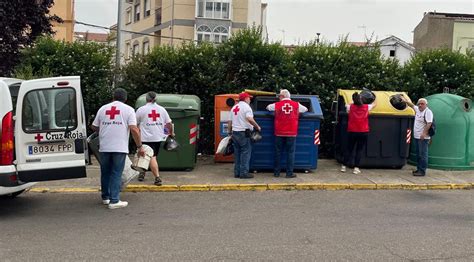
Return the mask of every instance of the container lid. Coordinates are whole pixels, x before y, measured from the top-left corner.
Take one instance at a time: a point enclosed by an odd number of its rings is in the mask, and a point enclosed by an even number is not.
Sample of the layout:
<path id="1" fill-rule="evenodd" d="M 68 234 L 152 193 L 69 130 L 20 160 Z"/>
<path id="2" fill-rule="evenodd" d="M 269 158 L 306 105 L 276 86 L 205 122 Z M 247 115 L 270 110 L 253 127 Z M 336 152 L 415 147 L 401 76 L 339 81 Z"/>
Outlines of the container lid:
<path id="1" fill-rule="evenodd" d="M 200 115 L 200 100 L 198 96 L 192 95 L 187 95 L 165 94 L 157 94 L 156 99 L 157 104 L 164 107 L 168 111 L 185 111 L 192 114 Z M 137 100 L 135 104 L 135 108 L 138 108 L 146 104 L 146 94 L 142 94 Z"/>
<path id="2" fill-rule="evenodd" d="M 411 108 L 407 106 L 405 107 L 400 107 L 396 105 L 392 105 L 391 101 L 393 102 L 397 100 L 392 98 L 399 94 L 403 94 L 411 101 L 408 96 L 405 92 L 380 91 L 373 91 L 376 97 L 375 101 L 378 105 L 369 113 L 372 115 L 383 115 L 406 116 L 415 116 L 415 111 Z M 355 92 L 360 92 L 363 90 L 349 90 L 339 89 L 337 94 L 343 98 L 346 105 L 352 103 L 352 94 Z"/>

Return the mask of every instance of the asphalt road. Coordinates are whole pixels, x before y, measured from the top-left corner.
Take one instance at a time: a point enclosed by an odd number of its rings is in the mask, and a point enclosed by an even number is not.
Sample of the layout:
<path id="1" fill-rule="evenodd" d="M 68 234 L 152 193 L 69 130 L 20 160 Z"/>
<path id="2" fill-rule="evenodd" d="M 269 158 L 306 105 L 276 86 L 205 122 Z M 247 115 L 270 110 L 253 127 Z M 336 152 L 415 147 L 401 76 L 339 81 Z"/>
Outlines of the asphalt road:
<path id="1" fill-rule="evenodd" d="M 122 199 L 130 201 L 130 206 L 124 209 L 110 210 L 101 205 L 98 194 L 42 194 L 28 193 L 13 200 L 0 200 L 0 261 L 148 261 L 153 260 L 170 261 L 195 260 L 216 261 L 255 260 L 326 261 L 330 260 L 373 261 L 409 261 L 434 260 L 474 261 L 474 190 L 438 191 L 277 191 L 255 192 L 202 192 L 124 193 Z"/>

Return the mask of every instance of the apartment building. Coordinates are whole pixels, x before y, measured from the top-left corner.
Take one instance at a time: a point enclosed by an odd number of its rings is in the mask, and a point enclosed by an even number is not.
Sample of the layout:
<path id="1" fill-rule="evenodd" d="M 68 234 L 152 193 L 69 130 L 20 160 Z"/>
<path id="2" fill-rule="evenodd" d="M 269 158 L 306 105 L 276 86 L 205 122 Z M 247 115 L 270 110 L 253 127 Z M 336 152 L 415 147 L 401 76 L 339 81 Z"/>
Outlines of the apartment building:
<path id="1" fill-rule="evenodd" d="M 439 13 L 435 12 L 427 12 L 424 16 L 420 23 L 416 27 L 414 31 L 414 40 L 413 44 L 417 51 L 421 50 L 437 48 L 447 48 L 465 53 L 469 49 L 474 50 L 474 14 Z"/>
<path id="2" fill-rule="evenodd" d="M 75 19 L 74 10 L 75 0 L 61 0 L 59 1 L 54 1 L 54 5 L 50 9 L 50 14 L 52 15 L 54 14 L 60 17 L 64 22 L 60 23 L 54 22 L 52 23 L 53 27 L 52 29 L 55 33 L 53 36 L 54 39 L 59 40 L 64 40 L 67 42 L 72 42 L 74 35 L 74 24 Z"/>
<path id="3" fill-rule="evenodd" d="M 262 26 L 263 38 L 267 36 L 266 23 L 266 12 L 267 4 L 259 0 L 119 0 L 124 1 L 122 11 L 122 39 L 120 45 L 123 56 L 122 62 L 126 62 L 135 54 L 147 54 L 154 46 L 161 45 L 180 46 L 183 42 L 196 41 L 207 41 L 217 43 L 225 42 L 232 34 L 241 29 L 251 26 Z"/>

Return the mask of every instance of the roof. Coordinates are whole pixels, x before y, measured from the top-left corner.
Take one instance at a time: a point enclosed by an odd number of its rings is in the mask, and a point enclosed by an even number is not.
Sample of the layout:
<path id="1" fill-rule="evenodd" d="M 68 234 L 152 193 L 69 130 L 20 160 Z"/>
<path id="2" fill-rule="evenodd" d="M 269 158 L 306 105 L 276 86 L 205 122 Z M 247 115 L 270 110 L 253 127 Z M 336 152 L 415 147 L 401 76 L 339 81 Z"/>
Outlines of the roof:
<path id="1" fill-rule="evenodd" d="M 389 40 L 393 40 L 395 41 L 402 46 L 413 51 L 416 49 L 409 43 L 408 43 L 401 39 L 393 35 L 392 35 L 379 41 L 376 42 L 379 43 L 379 44 L 385 41 Z"/>
<path id="2" fill-rule="evenodd" d="M 424 15 L 438 16 L 442 16 L 448 18 L 466 20 L 474 20 L 474 14 L 470 14 L 452 13 L 441 13 L 434 11 L 436 12 L 429 12 Z"/>
<path id="3" fill-rule="evenodd" d="M 100 33 L 82 32 L 75 32 L 75 37 L 77 40 L 84 41 L 90 41 L 104 43 L 108 42 L 108 38 L 109 34 L 105 33 Z"/>

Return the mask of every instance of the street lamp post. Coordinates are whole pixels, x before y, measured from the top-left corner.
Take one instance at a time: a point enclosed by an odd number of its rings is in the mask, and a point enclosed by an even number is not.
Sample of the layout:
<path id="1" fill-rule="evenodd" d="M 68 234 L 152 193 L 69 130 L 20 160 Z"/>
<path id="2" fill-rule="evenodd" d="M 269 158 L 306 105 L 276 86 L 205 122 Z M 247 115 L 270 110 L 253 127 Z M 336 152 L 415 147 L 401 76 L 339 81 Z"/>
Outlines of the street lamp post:
<path id="1" fill-rule="evenodd" d="M 315 34 L 317 34 L 317 37 L 316 42 L 319 43 L 320 41 L 320 33 L 319 32 Z"/>

